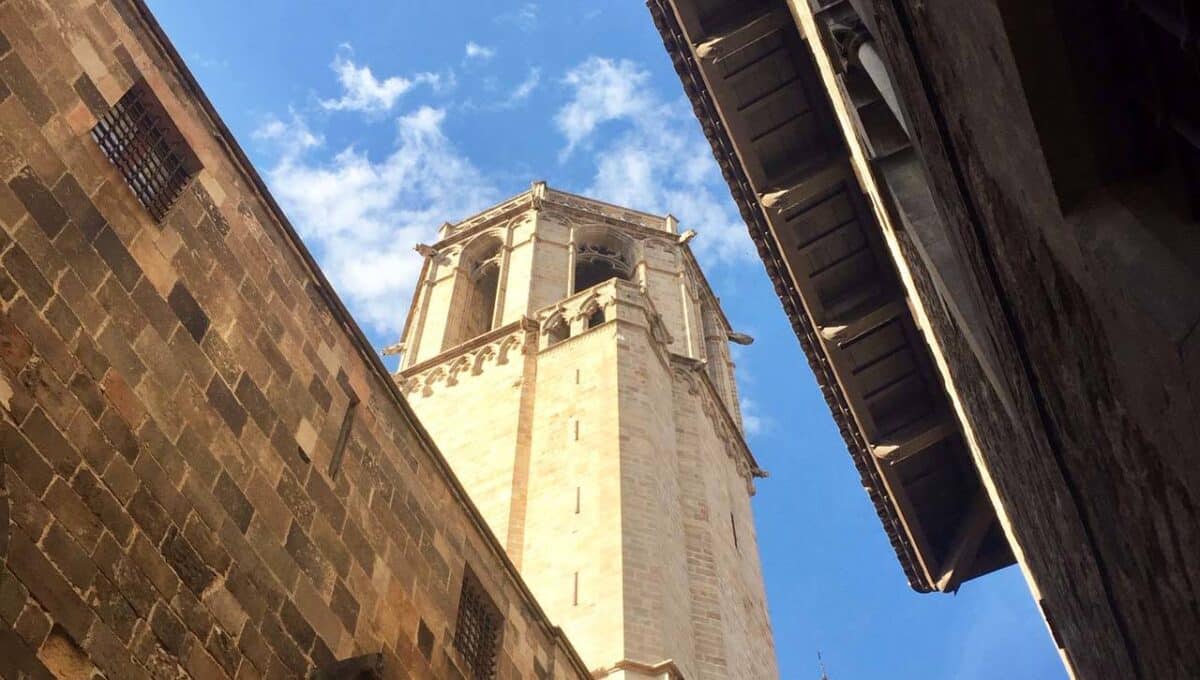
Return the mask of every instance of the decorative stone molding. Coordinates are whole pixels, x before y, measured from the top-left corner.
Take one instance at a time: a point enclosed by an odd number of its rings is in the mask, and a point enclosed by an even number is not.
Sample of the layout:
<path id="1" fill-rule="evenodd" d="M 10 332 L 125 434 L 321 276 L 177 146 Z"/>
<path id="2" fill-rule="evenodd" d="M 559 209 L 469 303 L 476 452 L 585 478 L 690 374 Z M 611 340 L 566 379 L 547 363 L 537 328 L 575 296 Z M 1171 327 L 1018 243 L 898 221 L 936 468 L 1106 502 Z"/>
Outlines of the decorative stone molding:
<path id="1" fill-rule="evenodd" d="M 659 231 L 667 230 L 667 218 L 641 212 L 564 192 L 547 188 L 546 201 L 594 215 Z"/>
<path id="2" fill-rule="evenodd" d="M 669 215 L 661 216 L 629 209 L 547 187 L 544 182 L 536 182 L 531 189 L 459 222 L 445 225 L 439 232 L 439 242 L 454 241 L 465 239 L 507 218 L 514 221 L 505 226 L 510 229 L 515 222 L 525 220 L 528 216 L 521 214 L 530 211 L 561 220 L 568 224 L 591 224 L 609 227 L 619 227 L 631 232 L 642 232 L 641 236 L 668 233 L 674 234 L 678 227 L 677 221 Z"/>
<path id="3" fill-rule="evenodd" d="M 631 673 L 670 680 L 686 680 L 683 674 L 673 659 L 667 659 L 654 664 L 628 659 L 622 659 L 611 666 L 598 669 L 592 671 L 592 677 L 596 679 L 604 678 L 622 672 L 627 676 Z"/>
<path id="4" fill-rule="evenodd" d="M 515 352 L 523 353 L 537 346 L 529 341 L 537 327 L 530 318 L 524 318 L 426 361 L 393 374 L 393 378 L 404 395 L 409 396 L 418 392 L 424 397 L 430 396 L 438 386 L 451 387 L 457 385 L 464 374 L 473 376 L 482 374 L 489 365 L 504 365 L 511 361 Z"/>

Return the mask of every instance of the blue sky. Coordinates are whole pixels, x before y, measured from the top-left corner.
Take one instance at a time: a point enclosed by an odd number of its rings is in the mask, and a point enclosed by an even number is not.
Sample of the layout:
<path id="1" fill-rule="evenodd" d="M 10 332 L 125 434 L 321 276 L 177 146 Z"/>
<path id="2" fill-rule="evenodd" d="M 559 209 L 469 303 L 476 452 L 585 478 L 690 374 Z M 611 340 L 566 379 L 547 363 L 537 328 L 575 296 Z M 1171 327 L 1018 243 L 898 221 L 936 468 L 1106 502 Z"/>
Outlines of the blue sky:
<path id="1" fill-rule="evenodd" d="M 527 188 L 532 180 L 648 211 L 674 214 L 700 234 L 692 243 L 734 326 L 757 337 L 755 345 L 735 350 L 751 446 L 772 477 L 761 481 L 753 504 L 782 678 L 816 678 L 816 651 L 821 650 L 832 679 L 1063 678 L 1061 664 L 1019 572 L 1014 567 L 967 584 L 956 596 L 914 594 L 905 580 L 724 185 L 644 6 L 639 2 L 348 2 L 284 0 L 150 0 L 157 16 L 372 340 L 381 347 L 396 340 L 419 264 L 411 245 L 434 240 L 437 226 Z"/>

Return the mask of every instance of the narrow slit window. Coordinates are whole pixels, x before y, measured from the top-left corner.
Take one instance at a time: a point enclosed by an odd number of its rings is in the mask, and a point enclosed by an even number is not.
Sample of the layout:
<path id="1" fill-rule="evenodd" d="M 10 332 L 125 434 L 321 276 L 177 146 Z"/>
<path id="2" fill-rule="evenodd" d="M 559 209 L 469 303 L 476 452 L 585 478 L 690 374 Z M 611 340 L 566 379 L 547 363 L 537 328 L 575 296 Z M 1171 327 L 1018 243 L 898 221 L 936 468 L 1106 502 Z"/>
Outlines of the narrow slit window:
<path id="1" fill-rule="evenodd" d="M 459 604 L 454 646 L 465 660 L 468 677 L 474 680 L 489 680 L 495 676 L 497 655 L 503 623 L 503 619 L 498 609 L 473 572 L 468 568 L 464 574 Z"/>
<path id="2" fill-rule="evenodd" d="M 735 519 L 733 513 L 730 513 L 730 521 L 732 533 L 733 542 L 736 549 L 740 550 L 737 528 Z"/>
<path id="3" fill-rule="evenodd" d="M 131 87 L 114 106 L 101 116 L 92 130 L 92 137 L 109 161 L 119 170 L 127 184 L 139 201 L 156 221 L 162 221 L 189 180 L 201 168 L 198 160 L 146 83 L 142 81 Z"/>
<path id="4" fill-rule="evenodd" d="M 577 570 L 573 576 L 573 606 L 577 606 L 579 603 L 579 574 Z"/>
<path id="5" fill-rule="evenodd" d="M 342 422 L 331 458 L 328 472 L 330 479 L 335 479 L 340 469 L 353 424 L 354 417 L 358 402 L 357 397 L 351 396 Z"/>
<path id="6" fill-rule="evenodd" d="M 428 626 L 422 617 L 419 621 L 417 640 L 418 649 L 424 658 L 428 661 L 432 659 L 432 654 L 435 637 L 433 632 Z"/>

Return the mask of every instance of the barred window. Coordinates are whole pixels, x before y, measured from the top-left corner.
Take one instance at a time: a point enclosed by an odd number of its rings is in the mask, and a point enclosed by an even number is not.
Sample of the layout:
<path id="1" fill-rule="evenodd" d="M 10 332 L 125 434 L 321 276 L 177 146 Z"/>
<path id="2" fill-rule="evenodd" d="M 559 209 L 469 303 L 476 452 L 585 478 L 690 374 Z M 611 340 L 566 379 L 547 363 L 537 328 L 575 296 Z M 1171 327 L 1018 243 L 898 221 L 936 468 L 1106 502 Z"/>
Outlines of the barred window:
<path id="1" fill-rule="evenodd" d="M 107 112 L 98 120 L 92 131 L 92 136 L 104 154 L 117 168 L 134 194 L 155 220 L 161 222 L 187 182 L 200 169 L 198 161 L 146 83 L 142 81 L 137 83 Z"/>
<path id="2" fill-rule="evenodd" d="M 454 645 L 467 663 L 469 677 L 475 680 L 489 680 L 494 677 L 498 650 L 503 621 L 499 611 L 469 567 L 464 575 L 460 599 Z"/>

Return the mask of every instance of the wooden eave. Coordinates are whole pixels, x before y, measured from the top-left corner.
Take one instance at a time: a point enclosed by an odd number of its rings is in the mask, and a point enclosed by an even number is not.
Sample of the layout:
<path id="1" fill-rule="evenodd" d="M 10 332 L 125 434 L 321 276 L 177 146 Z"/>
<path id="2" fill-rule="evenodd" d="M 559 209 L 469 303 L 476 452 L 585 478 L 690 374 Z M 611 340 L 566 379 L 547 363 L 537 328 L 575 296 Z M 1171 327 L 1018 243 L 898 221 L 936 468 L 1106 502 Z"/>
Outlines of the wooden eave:
<path id="1" fill-rule="evenodd" d="M 990 506 L 980 507 L 980 481 L 928 347 L 917 326 L 878 223 L 851 164 L 850 155 L 810 51 L 784 0 L 647 0 L 651 14 L 846 444 L 911 586 L 919 592 L 955 590 L 961 582 L 1013 562 Z"/>

